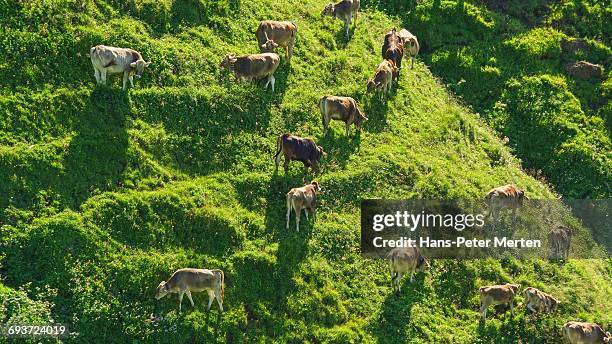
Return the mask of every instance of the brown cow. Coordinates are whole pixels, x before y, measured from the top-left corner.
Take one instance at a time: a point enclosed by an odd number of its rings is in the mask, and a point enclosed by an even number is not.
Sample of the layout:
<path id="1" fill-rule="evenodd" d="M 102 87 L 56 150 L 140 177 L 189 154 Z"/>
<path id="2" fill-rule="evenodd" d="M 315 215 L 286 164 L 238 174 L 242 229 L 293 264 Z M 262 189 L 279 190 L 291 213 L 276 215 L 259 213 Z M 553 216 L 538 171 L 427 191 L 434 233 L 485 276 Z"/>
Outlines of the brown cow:
<path id="1" fill-rule="evenodd" d="M 401 64 L 403 57 L 404 53 L 404 49 L 402 40 L 395 27 L 385 35 L 382 51 L 382 55 L 383 59 L 388 60 L 392 60 L 397 67 L 397 71 L 395 75 L 396 82 L 401 71 Z"/>
<path id="2" fill-rule="evenodd" d="M 544 312 L 549 313 L 555 311 L 558 306 L 560 302 L 551 295 L 532 287 L 527 287 L 523 292 L 525 299 L 525 307 L 534 313 L 540 312 Z"/>
<path id="3" fill-rule="evenodd" d="M 563 331 L 565 339 L 571 344 L 584 344 L 607 343 L 612 343 L 612 335 L 608 332 L 604 331 L 600 325 L 592 323 L 570 321 L 563 325 Z"/>
<path id="4" fill-rule="evenodd" d="M 361 130 L 362 122 L 369 120 L 366 116 L 357 106 L 356 102 L 353 98 L 327 95 L 320 98 L 318 103 L 322 116 L 323 127 L 326 132 L 329 130 L 329 123 L 331 119 L 345 121 L 345 133 L 348 137 L 349 128 L 351 124 L 355 124 L 356 130 Z"/>
<path id="5" fill-rule="evenodd" d="M 286 228 L 289 229 L 290 215 L 291 209 L 293 209 L 296 215 L 296 231 L 299 231 L 299 225 L 302 208 L 305 210 L 307 221 L 309 217 L 308 210 L 312 212 L 313 221 L 316 221 L 316 193 L 321 190 L 317 181 L 312 181 L 311 183 L 299 188 L 294 188 L 289 191 L 286 196 L 286 204 L 287 208 L 286 219 Z"/>
<path id="6" fill-rule="evenodd" d="M 551 250 L 551 258 L 563 258 L 567 259 L 569 252 L 570 245 L 572 234 L 571 229 L 562 225 L 559 225 L 552 228 L 549 233 L 548 237 Z"/>
<path id="7" fill-rule="evenodd" d="M 345 33 L 346 37 L 349 37 L 349 28 L 351 20 L 354 16 L 354 25 L 356 26 L 357 19 L 358 13 L 360 6 L 360 0 L 343 0 L 338 3 L 334 4 L 330 3 L 326 6 L 322 12 L 322 16 L 331 16 L 338 19 L 343 20 L 345 24 Z"/>
<path id="8" fill-rule="evenodd" d="M 207 291 L 209 298 L 207 310 L 209 310 L 215 297 L 222 313 L 223 311 L 224 281 L 224 274 L 222 270 L 214 269 L 213 270 L 203 269 L 184 268 L 175 271 L 168 281 L 161 281 L 156 290 L 155 298 L 159 300 L 169 293 L 179 293 L 179 313 L 181 310 L 183 295 L 186 293 L 193 307 L 194 303 L 191 295 L 191 291 L 198 292 L 203 291 Z"/>
<path id="9" fill-rule="evenodd" d="M 429 262 L 427 258 L 421 254 L 417 248 L 411 247 L 398 247 L 393 249 L 387 254 L 387 258 L 389 261 L 390 274 L 393 288 L 397 289 L 397 293 L 401 292 L 401 280 L 405 272 L 410 272 L 410 282 L 413 282 L 414 272 L 423 272 L 429 268 Z"/>
<path id="10" fill-rule="evenodd" d="M 305 168 L 312 167 L 313 171 L 318 172 L 319 168 L 318 165 L 321 157 L 326 155 L 321 146 L 318 146 L 311 138 L 303 138 L 288 134 L 283 134 L 278 137 L 277 142 L 277 150 L 275 156 L 275 174 L 278 170 L 278 166 L 281 158 L 280 153 L 283 152 L 284 160 L 284 168 L 285 174 L 287 174 L 290 161 L 293 160 L 301 161 L 304 165 Z"/>
<path id="11" fill-rule="evenodd" d="M 297 27 L 294 23 L 286 21 L 278 21 L 267 20 L 261 21 L 256 33 L 259 47 L 262 52 L 274 52 L 277 47 L 280 46 L 285 48 L 286 57 L 290 60 L 292 55 L 297 31 Z"/>
<path id="12" fill-rule="evenodd" d="M 367 86 L 367 92 L 379 92 L 383 97 L 388 94 L 391 89 L 393 79 L 393 75 L 397 73 L 397 68 L 392 60 L 385 60 L 380 63 L 376 70 L 374 77 L 368 81 Z"/>
<path id="13" fill-rule="evenodd" d="M 273 74 L 274 74 L 280 63 L 280 57 L 275 53 L 264 53 L 262 54 L 258 54 L 246 55 L 238 57 L 232 54 L 226 55 L 220 65 L 220 69 L 226 68 L 234 73 L 236 80 L 240 80 L 251 81 L 255 79 L 267 78 L 265 89 L 271 83 L 273 93 L 274 91 L 275 79 Z"/>
<path id="14" fill-rule="evenodd" d="M 499 211 L 503 209 L 512 209 L 513 215 L 513 221 L 516 221 L 517 213 L 518 208 L 522 207 L 524 199 L 528 199 L 524 191 L 519 190 L 515 185 L 506 185 L 491 189 L 486 195 L 485 199 L 489 209 L 489 217 L 493 219 L 493 228 L 495 227 L 495 223 L 499 215 Z"/>
<path id="15" fill-rule="evenodd" d="M 487 308 L 492 305 L 496 305 L 510 303 L 511 314 L 514 315 L 514 311 L 513 300 L 517 293 L 521 285 L 505 283 L 507 284 L 501 285 L 484 286 L 479 289 L 480 294 L 481 306 L 480 305 L 481 321 L 485 322 L 486 318 Z"/>
<path id="16" fill-rule="evenodd" d="M 417 37 L 415 36 L 409 31 L 405 29 L 401 29 L 399 34 L 405 53 L 404 57 L 410 57 L 412 61 L 411 69 L 413 69 L 415 60 L 418 53 L 420 49 L 419 43 Z"/>

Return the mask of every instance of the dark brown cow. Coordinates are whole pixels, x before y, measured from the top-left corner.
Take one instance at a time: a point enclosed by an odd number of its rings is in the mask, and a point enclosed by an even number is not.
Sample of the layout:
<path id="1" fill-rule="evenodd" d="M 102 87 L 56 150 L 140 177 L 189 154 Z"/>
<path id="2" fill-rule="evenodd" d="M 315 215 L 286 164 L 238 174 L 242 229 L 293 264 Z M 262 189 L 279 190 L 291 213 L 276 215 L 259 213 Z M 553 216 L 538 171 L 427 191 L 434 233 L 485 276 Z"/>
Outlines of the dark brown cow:
<path id="1" fill-rule="evenodd" d="M 265 21 L 261 21 L 256 33 L 259 47 L 262 52 L 273 52 L 279 46 L 284 47 L 287 59 L 291 59 L 297 31 L 297 27 L 294 23 L 286 21 L 277 21 L 267 20 Z"/>
<path id="2" fill-rule="evenodd" d="M 571 239 L 572 234 L 571 229 L 562 225 L 559 225 L 552 228 L 549 233 L 548 237 L 551 250 L 551 258 L 566 258 L 568 257 Z"/>
<path id="3" fill-rule="evenodd" d="M 220 65 L 220 69 L 226 68 L 232 72 L 237 80 L 251 81 L 255 79 L 267 78 L 265 89 L 271 83 L 273 93 L 274 91 L 275 79 L 274 74 L 280 63 L 280 57 L 275 53 L 264 53 L 262 54 L 255 54 L 236 57 L 235 55 L 231 54 L 226 55 Z"/>
<path id="4" fill-rule="evenodd" d="M 517 293 L 521 285 L 515 284 L 509 284 L 507 283 L 503 285 L 495 285 L 482 287 L 479 289 L 480 295 L 481 305 L 480 310 L 481 316 L 481 320 L 483 323 L 486 319 L 486 315 L 488 307 L 492 305 L 496 305 L 510 303 L 511 314 L 514 315 L 514 311 L 513 300 Z"/>
<path id="5" fill-rule="evenodd" d="M 571 344 L 587 344 L 612 343 L 612 335 L 608 332 L 604 331 L 600 325 L 592 323 L 569 321 L 563 327 L 563 331 L 565 339 Z"/>
<path id="6" fill-rule="evenodd" d="M 329 123 L 331 119 L 345 121 L 345 134 L 348 135 L 350 125 L 354 123 L 358 131 L 360 130 L 363 122 L 368 120 L 364 113 L 358 108 L 356 102 L 353 98 L 327 95 L 320 98 L 318 103 L 322 116 L 322 120 L 325 131 L 327 132 L 329 128 Z"/>
<path id="7" fill-rule="evenodd" d="M 280 152 L 282 151 L 284 158 L 284 168 L 285 174 L 287 174 L 290 161 L 294 160 L 303 162 L 305 168 L 311 167 L 315 173 L 318 172 L 319 168 L 318 164 L 322 156 L 326 155 L 321 146 L 318 146 L 311 138 L 303 138 L 288 134 L 281 134 L 277 140 L 277 150 L 275 156 L 275 174 L 278 170 L 278 166 L 281 158 Z"/>
<path id="8" fill-rule="evenodd" d="M 384 43 L 382 49 L 382 55 L 383 59 L 393 61 L 398 70 L 395 76 L 397 82 L 397 80 L 401 71 L 401 65 L 404 53 L 403 42 L 396 28 L 394 28 L 386 34 L 384 39 Z"/>

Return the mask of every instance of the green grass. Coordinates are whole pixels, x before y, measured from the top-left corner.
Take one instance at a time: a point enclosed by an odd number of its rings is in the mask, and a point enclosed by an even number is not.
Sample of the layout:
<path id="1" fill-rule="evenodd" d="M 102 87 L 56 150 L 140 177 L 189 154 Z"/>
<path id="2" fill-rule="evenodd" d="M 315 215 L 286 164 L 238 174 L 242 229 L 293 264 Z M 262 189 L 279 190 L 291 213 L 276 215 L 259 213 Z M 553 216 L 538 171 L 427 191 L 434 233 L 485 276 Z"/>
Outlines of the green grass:
<path id="1" fill-rule="evenodd" d="M 385 262 L 361 258 L 359 251 L 359 204 L 363 198 L 481 198 L 490 187 L 515 182 L 533 198 L 556 197 L 547 185 L 523 172 L 519 161 L 482 119 L 454 97 L 420 60 L 413 70 L 404 70 L 399 86 L 387 103 L 365 94 L 365 84 L 379 62 L 383 33 L 403 20 L 367 3 L 351 40 L 344 40 L 341 21 L 319 16 L 326 1 L 113 1 L 59 1 L 0 2 L 0 47 L 0 145 L 0 322 L 64 322 L 77 334 L 67 342 L 283 342 L 480 343 L 557 342 L 563 322 L 579 318 L 610 326 L 610 260 L 574 260 L 562 263 L 511 260 L 434 261 L 431 271 L 404 285 L 401 297 L 393 295 Z M 273 154 L 278 134 L 284 132 L 313 137 L 328 152 L 317 179 L 322 186 L 317 223 L 303 223 L 300 233 L 285 229 L 284 198 L 288 189 L 313 179 L 295 162 L 287 175 L 274 175 Z M 263 84 L 239 84 L 217 67 L 225 53 L 256 53 L 254 32 L 260 19 L 294 20 L 299 32 L 291 65 L 283 59 L 277 74 L 276 94 L 263 89 Z M 542 96 L 521 89 L 523 82 L 556 94 L 550 118 L 540 119 L 537 110 L 496 111 L 501 130 L 517 130 L 517 111 L 533 122 L 534 130 L 580 132 L 571 118 L 563 122 L 567 107 L 582 120 L 573 85 L 554 73 L 541 77 L 519 76 L 499 94 L 509 108 L 523 109 L 523 100 Z M 478 327 L 478 286 L 509 281 L 535 286 L 555 295 L 564 303 L 557 314 L 534 317 L 523 313 L 491 315 L 485 327 Z M 179 315 L 175 295 L 156 302 L 153 297 L 156 286 L 176 269 L 187 266 L 224 269 L 226 278 L 225 314 L 204 311 L 204 296 L 195 294 L 196 310 L 186 301 Z M 132 46 L 153 62 L 133 90 L 120 91 L 120 76 L 111 77 L 111 86 L 96 86 L 87 53 L 93 44 Z M 316 100 L 327 93 L 354 97 L 370 119 L 359 135 L 344 136 L 344 127 L 335 122 L 329 136 L 324 136 Z M 476 8 L 466 3 L 472 26 L 462 29 L 467 36 L 496 24 Z M 574 154 L 584 143 L 575 134 L 542 150 Z M 539 46 L 518 35 L 520 54 L 548 54 L 555 47 Z M 591 235 L 581 226 L 576 252 L 595 249 Z M 493 81 L 500 72 L 493 65 L 486 69 Z M 598 173 L 594 165 L 587 165 L 583 173 Z M 602 125 L 594 115 L 588 125 Z M 589 189 L 603 186 L 596 179 Z M 418 13 L 432 4 L 424 2 Z"/>

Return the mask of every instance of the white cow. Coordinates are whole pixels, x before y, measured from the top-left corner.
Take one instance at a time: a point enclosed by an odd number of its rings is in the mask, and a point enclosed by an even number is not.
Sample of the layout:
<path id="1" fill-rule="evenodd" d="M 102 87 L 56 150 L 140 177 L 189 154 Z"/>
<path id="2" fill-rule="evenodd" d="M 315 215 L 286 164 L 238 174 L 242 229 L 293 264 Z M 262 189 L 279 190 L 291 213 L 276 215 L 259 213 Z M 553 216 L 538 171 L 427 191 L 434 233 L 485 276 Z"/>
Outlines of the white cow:
<path id="1" fill-rule="evenodd" d="M 90 56 L 94 70 L 94 75 L 98 84 L 106 84 L 106 79 L 107 73 L 112 74 L 123 73 L 123 90 L 126 90 L 128 79 L 132 87 L 134 87 L 133 80 L 133 75 L 140 79 L 145 67 L 149 66 L 151 62 L 146 62 L 140 53 L 134 50 L 125 48 L 111 47 L 102 45 L 98 45 L 90 49 Z"/>

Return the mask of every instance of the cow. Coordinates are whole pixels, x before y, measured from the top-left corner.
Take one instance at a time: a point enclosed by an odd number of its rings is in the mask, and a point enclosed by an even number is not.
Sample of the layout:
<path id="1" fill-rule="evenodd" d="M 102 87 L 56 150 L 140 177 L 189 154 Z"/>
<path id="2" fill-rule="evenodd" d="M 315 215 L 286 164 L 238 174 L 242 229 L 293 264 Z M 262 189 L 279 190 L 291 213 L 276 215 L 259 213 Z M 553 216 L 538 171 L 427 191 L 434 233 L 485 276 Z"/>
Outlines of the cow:
<path id="1" fill-rule="evenodd" d="M 294 160 L 303 162 L 305 168 L 311 167 L 315 173 L 319 171 L 319 162 L 322 156 L 326 155 L 321 146 L 316 145 L 315 141 L 309 138 L 303 138 L 285 133 L 279 136 L 277 140 L 277 150 L 275 156 L 275 173 L 278 173 L 278 167 L 281 157 L 280 153 L 282 152 L 284 157 L 284 171 L 287 175 L 290 161 Z"/>
<path id="2" fill-rule="evenodd" d="M 410 282 L 413 282 L 414 272 L 425 272 L 429 267 L 429 261 L 416 247 L 398 247 L 393 249 L 387 254 L 387 258 L 389 261 L 389 265 L 392 285 L 393 289 L 397 291 L 398 295 L 401 291 L 401 280 L 404 273 L 409 272 L 410 274 Z"/>
<path id="3" fill-rule="evenodd" d="M 272 92 L 274 92 L 275 85 L 275 79 L 274 74 L 280 63 L 280 57 L 275 53 L 263 53 L 261 54 L 254 54 L 237 57 L 233 54 L 226 55 L 220 65 L 221 71 L 225 68 L 233 72 L 236 80 L 251 81 L 254 79 L 268 78 L 264 88 L 271 84 Z"/>
<path id="4" fill-rule="evenodd" d="M 551 313 L 556 310 L 560 302 L 551 295 L 532 287 L 527 287 L 523 292 L 525 299 L 525 305 L 527 309 L 534 313 L 541 312 Z"/>
<path id="5" fill-rule="evenodd" d="M 567 259 L 569 252 L 570 245 L 572 234 L 571 229 L 562 225 L 559 225 L 554 227 L 550 230 L 548 235 L 549 243 L 551 250 L 551 258 L 562 258 Z"/>
<path id="6" fill-rule="evenodd" d="M 360 0 L 343 0 L 335 4 L 330 3 L 326 6 L 322 12 L 322 16 L 331 16 L 338 19 L 344 21 L 345 36 L 348 38 L 349 36 L 349 29 L 350 23 L 352 18 L 354 18 L 354 26 L 356 27 L 358 13 L 360 6 Z"/>
<path id="7" fill-rule="evenodd" d="M 492 305 L 496 305 L 510 303 L 511 314 L 514 315 L 514 311 L 513 300 L 517 293 L 521 285 L 515 284 L 509 284 L 507 283 L 503 285 L 498 285 L 486 286 L 479 288 L 481 305 L 480 305 L 481 320 L 483 323 L 486 319 L 486 315 L 488 307 Z"/>
<path id="8" fill-rule="evenodd" d="M 397 68 L 392 60 L 385 60 L 379 64 L 376 70 L 374 77 L 368 81 L 367 86 L 367 92 L 380 92 L 381 96 L 386 96 L 391 89 L 393 79 L 393 75 L 397 73 Z"/>
<path id="9" fill-rule="evenodd" d="M 207 310 L 210 310 L 213 300 L 216 299 L 221 312 L 223 312 L 224 282 L 224 274 L 222 270 L 215 269 L 211 270 L 205 269 L 184 268 L 175 271 L 167 281 L 161 281 L 156 290 L 155 298 L 158 300 L 170 293 L 179 293 L 179 312 L 181 312 L 181 307 L 183 296 L 186 293 L 193 307 L 194 303 L 191 295 L 191 291 L 196 292 L 207 291 L 209 298 Z"/>
<path id="10" fill-rule="evenodd" d="M 141 53 L 131 49 L 106 46 L 102 45 L 98 45 L 90 48 L 90 57 L 94 70 L 94 74 L 97 84 L 106 84 L 107 74 L 123 73 L 123 90 L 126 90 L 128 79 L 131 86 L 134 87 L 133 80 L 134 75 L 139 79 L 142 75 L 144 69 L 150 65 L 151 61 L 147 62 L 143 59 Z"/>
<path id="11" fill-rule="evenodd" d="M 491 189 L 486 195 L 485 200 L 488 206 L 489 211 L 488 214 L 491 219 L 493 219 L 493 228 L 495 227 L 495 223 L 499 215 L 499 211 L 503 209 L 511 209 L 513 214 L 513 222 L 516 222 L 517 212 L 518 208 L 522 207 L 524 199 L 528 199 L 524 191 L 519 190 L 515 185 L 506 185 Z"/>
<path id="12" fill-rule="evenodd" d="M 290 60 L 292 55 L 297 31 L 297 27 L 294 23 L 286 21 L 278 21 L 267 20 L 261 21 L 256 33 L 256 35 L 261 52 L 268 53 L 274 52 L 277 47 L 280 46 L 285 48 L 285 53 L 288 60 Z"/>
<path id="13" fill-rule="evenodd" d="M 563 333 L 566 340 L 571 344 L 584 344 L 607 343 L 612 343 L 612 335 L 608 332 L 604 331 L 600 325 L 592 323 L 570 321 L 563 325 Z"/>
<path id="14" fill-rule="evenodd" d="M 301 210 L 304 209 L 306 214 L 306 219 L 309 220 L 309 215 L 308 210 L 311 210 L 313 221 L 316 221 L 316 196 L 320 189 L 318 182 L 312 181 L 311 183 L 299 188 L 293 188 L 287 193 L 286 198 L 287 213 L 286 214 L 286 228 L 289 229 L 290 215 L 291 209 L 294 210 L 296 217 L 296 231 L 299 231 L 299 226 L 301 214 Z"/>
<path id="15" fill-rule="evenodd" d="M 414 63 L 419 52 L 420 48 L 419 43 L 417 37 L 412 34 L 411 32 L 405 29 L 401 29 L 399 32 L 400 39 L 401 39 L 405 54 L 404 57 L 410 57 L 412 62 L 411 69 L 415 68 L 414 67 Z"/>
<path id="16" fill-rule="evenodd" d="M 331 119 L 338 120 L 345 122 L 345 134 L 348 136 L 350 124 L 354 124 L 357 130 L 361 130 L 363 122 L 367 121 L 368 119 L 365 114 L 357 106 L 356 102 L 353 98 L 327 95 L 320 98 L 318 102 L 319 108 L 322 115 L 322 120 L 324 129 L 327 133 L 329 129 L 329 124 Z"/>
<path id="17" fill-rule="evenodd" d="M 401 65 L 404 53 L 404 49 L 402 41 L 395 27 L 385 35 L 384 42 L 382 48 L 382 58 L 386 60 L 390 60 L 394 62 L 395 66 L 397 67 L 397 71 L 395 75 L 396 82 L 401 71 Z"/>

